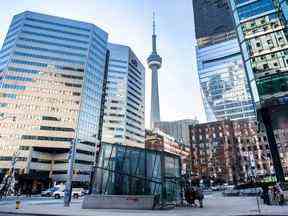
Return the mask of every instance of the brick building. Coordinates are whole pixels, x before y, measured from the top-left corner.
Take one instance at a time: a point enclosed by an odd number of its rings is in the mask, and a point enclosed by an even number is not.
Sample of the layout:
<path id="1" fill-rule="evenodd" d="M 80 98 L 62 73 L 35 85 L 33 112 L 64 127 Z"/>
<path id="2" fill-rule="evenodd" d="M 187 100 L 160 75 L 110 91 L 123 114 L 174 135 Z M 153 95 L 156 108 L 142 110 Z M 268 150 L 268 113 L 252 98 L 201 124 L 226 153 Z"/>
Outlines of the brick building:
<path id="1" fill-rule="evenodd" d="M 184 145 L 177 142 L 175 138 L 165 133 L 158 129 L 153 129 L 155 130 L 146 130 L 145 137 L 145 148 L 153 150 L 163 151 L 177 155 L 181 157 L 182 167 L 183 172 L 187 171 L 186 170 L 187 164 L 189 160 L 190 153 L 190 149 Z"/>
<path id="2" fill-rule="evenodd" d="M 200 176 L 220 180 L 224 182 L 243 182 L 255 178 L 265 178 L 263 177 L 274 175 L 274 171 L 267 139 L 263 131 L 259 131 L 256 122 L 249 120 L 241 120 L 233 121 L 226 120 L 220 121 L 212 122 L 190 126 L 189 130 L 191 149 L 191 163 L 192 171 Z M 288 173 L 288 130 L 284 131 L 283 129 L 275 131 L 275 133 L 283 168 L 287 176 Z"/>

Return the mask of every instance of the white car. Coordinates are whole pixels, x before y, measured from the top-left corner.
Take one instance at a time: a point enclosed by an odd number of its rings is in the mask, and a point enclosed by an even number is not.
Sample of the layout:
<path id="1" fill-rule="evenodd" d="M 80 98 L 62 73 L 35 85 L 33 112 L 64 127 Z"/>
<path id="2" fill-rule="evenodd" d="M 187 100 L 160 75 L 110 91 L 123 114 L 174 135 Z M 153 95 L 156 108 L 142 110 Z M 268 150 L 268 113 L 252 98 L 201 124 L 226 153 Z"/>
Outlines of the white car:
<path id="1" fill-rule="evenodd" d="M 82 193 L 83 189 L 81 188 L 73 188 L 72 191 L 72 197 L 76 199 L 77 199 L 82 196 Z M 52 197 L 56 198 L 54 199 L 59 199 L 63 197 L 64 197 L 65 193 L 65 189 L 60 189 L 54 192 L 53 193 Z"/>

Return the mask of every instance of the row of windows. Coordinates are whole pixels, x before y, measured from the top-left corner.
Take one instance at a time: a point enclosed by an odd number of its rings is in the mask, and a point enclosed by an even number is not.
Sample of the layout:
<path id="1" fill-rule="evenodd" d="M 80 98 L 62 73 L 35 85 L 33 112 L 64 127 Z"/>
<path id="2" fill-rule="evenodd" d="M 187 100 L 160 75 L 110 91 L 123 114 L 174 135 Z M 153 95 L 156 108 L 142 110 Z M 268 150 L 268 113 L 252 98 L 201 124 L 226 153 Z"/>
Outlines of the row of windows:
<path id="1" fill-rule="evenodd" d="M 20 60 L 16 59 L 12 59 L 11 62 L 17 64 L 22 64 L 35 66 L 42 67 L 46 67 L 49 65 L 45 63 L 44 63 L 29 61 Z"/>
<path id="2" fill-rule="evenodd" d="M 130 123 L 126 123 L 126 125 L 135 129 L 142 131 L 142 128 L 136 126 Z"/>
<path id="3" fill-rule="evenodd" d="M 28 151 L 30 148 L 29 146 L 20 146 L 19 149 L 22 150 Z"/>
<path id="4" fill-rule="evenodd" d="M 26 135 L 22 135 L 22 139 L 27 140 L 35 140 L 54 141 L 69 142 L 73 140 L 72 138 L 56 137 L 40 136 Z"/>
<path id="5" fill-rule="evenodd" d="M 87 161 L 76 159 L 75 162 L 76 164 L 80 164 L 91 165 L 93 164 L 93 161 Z"/>
<path id="6" fill-rule="evenodd" d="M 15 41 L 16 40 L 16 36 L 14 37 L 9 39 L 5 39 L 5 40 L 2 47 L 3 48 L 9 45 Z"/>
<path id="7" fill-rule="evenodd" d="M 21 56 L 34 58 L 45 59 L 55 61 L 59 61 L 71 63 L 83 65 L 86 63 L 83 61 L 72 60 L 63 58 L 48 56 L 34 54 L 22 52 L 16 51 L 13 53 L 18 56 Z"/>
<path id="8" fill-rule="evenodd" d="M 51 106 L 47 105 L 47 106 L 42 105 L 38 105 L 30 104 L 26 102 L 27 103 L 19 104 L 7 104 L 8 107 L 12 109 L 17 109 L 25 111 L 25 110 L 28 111 L 34 110 L 35 111 L 51 112 L 58 113 L 64 113 L 69 115 L 73 115 L 79 111 L 76 109 L 72 109 L 71 106 L 67 106 L 68 108 L 59 107 Z"/>
<path id="9" fill-rule="evenodd" d="M 0 156 L 0 161 L 11 161 L 14 159 L 12 157 L 6 156 Z M 28 158 L 22 157 L 17 157 L 17 161 L 26 161 L 27 159 Z"/>
<path id="10" fill-rule="evenodd" d="M 128 119 L 137 123 L 140 125 L 141 125 L 141 122 L 127 115 L 127 119 Z"/>
<path id="11" fill-rule="evenodd" d="M 27 102 L 29 101 L 30 103 L 29 104 L 30 106 L 32 101 L 37 103 L 38 104 L 48 105 L 52 104 L 62 106 L 67 106 L 71 105 L 72 106 L 76 104 L 80 104 L 79 98 L 77 101 L 77 98 L 70 97 L 73 93 L 71 95 L 71 91 L 66 91 L 61 90 L 56 93 L 63 95 L 68 95 L 64 97 L 55 97 L 54 92 L 47 92 L 52 94 L 44 96 L 37 96 L 29 94 L 19 94 L 17 95 L 17 99 L 19 99 L 19 103 L 23 101 L 20 100 L 24 100 Z M 42 90 L 35 88 L 34 90 L 38 92 Z M 68 94 L 66 94 L 66 92 L 70 93 Z M 65 94 L 62 93 L 65 92 Z"/>
<path id="12" fill-rule="evenodd" d="M 83 80 L 83 77 L 79 76 L 77 76 L 71 75 L 61 74 L 61 77 L 65 78 L 74 79 Z"/>
<path id="13" fill-rule="evenodd" d="M 31 162 L 43 163 L 50 164 L 53 162 L 51 160 L 36 158 L 31 158 Z"/>
<path id="14" fill-rule="evenodd" d="M 67 48 L 78 50 L 87 51 L 87 48 L 86 47 L 82 47 L 73 45 L 69 45 L 61 43 L 51 42 L 42 40 L 26 38 L 27 37 L 18 37 L 20 38 L 18 39 L 23 41 L 37 43 L 47 45 L 57 46 Z"/>
<path id="15" fill-rule="evenodd" d="M 137 80 L 141 81 L 142 79 L 143 78 L 139 76 L 135 71 L 130 68 L 129 69 L 129 74 L 131 74 L 133 76 L 137 77 Z"/>
<path id="16" fill-rule="evenodd" d="M 40 126 L 40 130 L 44 130 L 55 131 L 61 131 L 70 132 L 74 132 L 74 129 L 72 128 L 56 127 L 44 126 Z"/>
<path id="17" fill-rule="evenodd" d="M 137 111 L 138 111 L 138 108 L 129 103 L 127 103 L 127 105 Z"/>
<path id="18" fill-rule="evenodd" d="M 14 27 L 16 28 L 10 28 L 7 34 L 6 33 L 6 37 L 5 40 L 9 40 L 10 38 L 15 37 L 18 33 L 20 29 L 21 25 L 21 24 L 17 26 Z"/>
<path id="19" fill-rule="evenodd" d="M 12 89 L 19 90 L 25 90 L 26 87 L 24 86 L 19 85 L 11 84 L 4 83 L 2 86 L 2 88 Z"/>
<path id="20" fill-rule="evenodd" d="M 140 82 L 137 78 L 135 78 L 133 74 L 129 73 L 128 75 L 128 79 L 131 79 L 135 82 L 140 86 L 142 86 L 141 80 Z"/>
<path id="21" fill-rule="evenodd" d="M 44 20 L 33 18 L 26 18 L 27 20 L 35 22 L 48 24 L 57 26 L 70 28 L 73 29 L 80 30 L 88 32 L 90 32 L 90 29 L 78 27 L 70 25 L 64 24 L 57 22 L 57 23 L 55 22 Z M 85 35 L 85 37 L 87 37 L 90 35 Z"/>
<path id="22" fill-rule="evenodd" d="M 128 77 L 128 83 L 133 85 L 134 86 L 140 91 L 141 91 L 141 89 L 140 85 L 136 83 L 130 79 Z"/>
<path id="23" fill-rule="evenodd" d="M 32 78 L 26 77 L 12 76 L 5 76 L 5 79 L 10 80 L 21 81 L 28 82 L 32 82 Z"/>
<path id="24" fill-rule="evenodd" d="M 9 35 L 13 33 L 19 29 L 22 25 L 23 24 L 15 25 L 16 24 L 20 22 L 15 22 L 17 23 L 12 23 L 9 28 L 7 35 Z"/>
<path id="25" fill-rule="evenodd" d="M 92 155 L 93 157 L 94 153 L 90 151 L 80 150 L 82 149 L 77 149 L 76 152 L 78 153 L 85 154 L 91 156 Z"/>
<path id="26" fill-rule="evenodd" d="M 98 63 L 96 64 L 102 67 L 104 66 L 104 64 L 105 60 L 104 60 L 103 56 L 102 56 L 95 52 L 91 49 L 89 51 L 90 55 L 89 56 L 89 61 L 93 63 L 93 64 Z"/>
<path id="27" fill-rule="evenodd" d="M 80 88 L 83 86 L 81 84 L 69 83 L 65 83 L 65 86 L 72 87 Z"/>
<path id="28" fill-rule="evenodd" d="M 20 22 L 24 19 L 20 18 L 17 20 L 14 18 L 16 17 L 14 17 L 10 26 L 10 28 L 11 28 L 20 23 Z"/>
<path id="29" fill-rule="evenodd" d="M 98 41 L 98 44 L 102 49 L 106 51 L 106 41 L 100 37 L 94 32 L 93 31 L 92 41 Z"/>
<path id="30" fill-rule="evenodd" d="M 65 34 L 67 35 L 71 35 L 87 38 L 89 38 L 89 35 L 72 32 L 69 32 L 56 29 L 40 26 L 37 25 L 36 27 L 36 25 L 24 24 L 24 27 L 27 27 L 32 28 L 38 30 L 43 30 L 52 32 Z"/>
<path id="31" fill-rule="evenodd" d="M 61 121 L 61 118 L 50 116 L 42 116 L 42 120 L 51 121 Z"/>
<path id="32" fill-rule="evenodd" d="M 127 64 L 127 61 L 116 59 L 114 59 L 110 58 L 109 61 L 112 62 L 124 63 Z"/>
<path id="33" fill-rule="evenodd" d="M 140 79 L 142 74 L 141 73 L 133 64 L 129 63 L 130 68 L 131 66 L 130 71 L 132 71 L 133 73 L 137 73 L 135 74 L 139 75 Z M 132 69 L 131 70 L 131 68 L 132 68 Z"/>
<path id="34" fill-rule="evenodd" d="M 1 51 L 0 49 L 0 53 L 1 55 L 0 54 L 1 59 L 3 59 L 10 55 L 10 51 L 9 53 L 10 49 L 15 45 L 13 43 L 12 45 L 8 46 L 7 47 L 2 49 Z"/>
<path id="35" fill-rule="evenodd" d="M 34 32 L 25 30 L 22 30 L 22 33 L 26 33 L 24 34 L 39 36 L 49 38 L 60 40 L 67 41 L 75 42 L 76 43 L 80 43 L 86 45 L 89 43 L 86 41 L 79 40 L 65 37 L 61 37 L 49 34 L 39 33 Z"/>
<path id="36" fill-rule="evenodd" d="M 128 88 L 132 89 L 133 91 L 134 92 L 138 94 L 140 97 L 142 95 L 140 91 L 137 90 L 130 85 L 128 83 Z"/>
<path id="37" fill-rule="evenodd" d="M 131 134 L 141 137 L 145 138 L 143 137 L 145 136 L 140 134 L 127 129 L 126 131 Z"/>
<path id="38" fill-rule="evenodd" d="M 109 66 L 109 68 L 112 67 L 118 68 L 127 69 L 127 66 L 124 66 L 110 63 Z"/>
<path id="39" fill-rule="evenodd" d="M 59 164 L 68 163 L 68 160 L 66 159 L 62 160 L 56 160 L 55 159 L 54 164 Z M 56 173 L 54 172 L 53 172 L 54 174 Z M 66 172 L 67 174 L 67 171 Z"/>
<path id="40" fill-rule="evenodd" d="M 0 93 L 0 97 L 7 98 L 16 99 L 16 94 L 10 93 Z"/>
<path id="41" fill-rule="evenodd" d="M 115 70 L 113 70 L 109 68 L 109 73 L 123 74 L 125 74 L 126 76 L 127 73 L 123 71 Z"/>
<path id="42" fill-rule="evenodd" d="M 127 110 L 127 114 L 128 113 L 141 119 L 143 119 L 143 117 L 132 111 L 131 110 Z"/>
<path id="43" fill-rule="evenodd" d="M 124 80 L 124 77 L 111 75 L 112 74 L 108 74 L 108 80 L 116 80 L 114 79 L 119 80 Z"/>
<path id="44" fill-rule="evenodd" d="M 66 66 L 63 66 L 55 65 L 56 68 L 64 70 L 67 70 L 80 72 L 84 72 L 84 69 L 79 68 L 75 68 Z"/>
<path id="45" fill-rule="evenodd" d="M 86 55 L 82 54 L 69 52 L 65 51 L 55 50 L 57 49 L 51 49 L 43 48 L 32 46 L 28 46 L 24 45 L 16 44 L 16 47 L 21 48 L 34 50 L 47 52 L 56 53 L 67 55 L 74 56 L 82 57 L 86 57 Z"/>
<path id="46" fill-rule="evenodd" d="M 97 30 L 96 32 L 94 28 L 93 35 L 91 35 L 99 39 L 101 42 L 106 44 L 108 42 L 104 38 L 98 35 Z"/>
<path id="47" fill-rule="evenodd" d="M 95 56 L 98 56 L 102 61 L 106 60 L 104 59 L 106 51 L 106 50 L 104 46 L 99 43 L 95 44 L 97 43 L 94 43 L 94 41 L 92 41 L 90 50 L 88 50 L 94 54 L 95 52 Z M 97 55 L 96 52 L 93 51 L 95 50 L 101 55 Z M 99 46 L 102 48 L 101 50 L 99 47 Z"/>
<path id="48" fill-rule="evenodd" d="M 128 89 L 128 95 L 130 95 L 135 98 L 141 102 L 142 100 L 142 99 L 130 91 Z"/>

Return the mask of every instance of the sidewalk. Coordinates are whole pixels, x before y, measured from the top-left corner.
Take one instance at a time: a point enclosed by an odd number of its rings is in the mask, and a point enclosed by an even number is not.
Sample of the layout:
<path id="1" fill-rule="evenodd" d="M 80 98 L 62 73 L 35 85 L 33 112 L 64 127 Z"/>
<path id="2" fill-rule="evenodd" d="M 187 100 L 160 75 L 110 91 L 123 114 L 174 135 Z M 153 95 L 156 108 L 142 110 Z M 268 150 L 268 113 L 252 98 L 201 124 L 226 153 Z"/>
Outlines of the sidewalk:
<path id="1" fill-rule="evenodd" d="M 104 209 L 89 210 L 85 209 L 81 209 L 81 201 L 77 201 L 72 203 L 71 207 L 63 207 L 63 202 L 57 204 L 48 202 L 44 203 L 39 202 L 35 203 L 27 203 L 23 204 L 22 208 L 17 210 L 15 209 L 15 205 L 10 205 L 0 206 L 0 213 L 16 213 L 40 215 L 77 216 L 93 216 L 97 215 L 104 216 L 132 216 L 136 215 L 143 216 L 165 216 L 169 215 L 174 216 L 180 215 L 181 216 L 189 216 L 193 215 L 198 216 L 212 216 L 255 215 L 259 215 L 257 206 L 256 197 L 218 197 L 208 196 L 205 200 L 203 209 L 197 208 L 177 208 L 170 210 L 154 210 L 156 211 L 148 210 L 126 210 Z M 261 215 L 288 215 L 288 206 L 265 206 L 261 204 Z"/>

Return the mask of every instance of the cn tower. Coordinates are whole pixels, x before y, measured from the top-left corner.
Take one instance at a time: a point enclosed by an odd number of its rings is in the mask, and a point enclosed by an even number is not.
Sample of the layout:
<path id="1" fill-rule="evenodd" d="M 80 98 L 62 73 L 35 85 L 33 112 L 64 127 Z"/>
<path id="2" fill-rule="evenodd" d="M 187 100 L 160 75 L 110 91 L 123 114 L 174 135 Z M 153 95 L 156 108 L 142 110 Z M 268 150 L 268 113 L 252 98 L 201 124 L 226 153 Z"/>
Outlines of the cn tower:
<path id="1" fill-rule="evenodd" d="M 152 81 L 151 102 L 150 125 L 153 130 L 154 126 L 154 123 L 160 121 L 160 111 L 159 98 L 158 79 L 158 69 L 160 69 L 162 64 L 162 58 L 158 55 L 156 47 L 156 43 L 155 24 L 155 15 L 153 12 L 153 26 L 152 45 L 152 52 L 148 58 L 147 61 L 148 65 L 152 72 Z"/>

